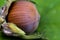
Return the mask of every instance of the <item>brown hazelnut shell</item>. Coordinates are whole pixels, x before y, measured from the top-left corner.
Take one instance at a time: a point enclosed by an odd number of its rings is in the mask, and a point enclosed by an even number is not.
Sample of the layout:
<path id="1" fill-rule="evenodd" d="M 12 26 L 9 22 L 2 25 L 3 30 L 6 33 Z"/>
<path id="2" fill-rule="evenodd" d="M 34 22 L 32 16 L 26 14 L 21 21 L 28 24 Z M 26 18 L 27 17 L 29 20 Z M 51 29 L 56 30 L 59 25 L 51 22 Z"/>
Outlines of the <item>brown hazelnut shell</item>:
<path id="1" fill-rule="evenodd" d="M 22 29 L 27 33 L 31 33 L 35 31 L 37 29 L 40 17 L 40 16 L 34 4 L 30 2 L 26 1 L 16 1 L 18 2 L 14 2 L 11 6 L 9 10 L 7 18 L 9 23 L 10 22 L 15 23 L 18 27 Z"/>

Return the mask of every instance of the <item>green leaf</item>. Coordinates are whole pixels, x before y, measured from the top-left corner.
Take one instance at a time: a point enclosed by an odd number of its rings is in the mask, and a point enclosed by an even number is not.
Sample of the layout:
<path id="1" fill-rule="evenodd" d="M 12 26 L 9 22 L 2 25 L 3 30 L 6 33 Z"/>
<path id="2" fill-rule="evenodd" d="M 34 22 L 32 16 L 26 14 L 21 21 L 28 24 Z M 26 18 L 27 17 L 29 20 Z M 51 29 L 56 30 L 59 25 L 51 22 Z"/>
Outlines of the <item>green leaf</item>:
<path id="1" fill-rule="evenodd" d="M 37 29 L 38 33 L 40 31 L 43 35 L 44 36 L 47 38 L 49 39 L 47 40 L 60 40 L 60 0 L 39 0 L 41 1 L 38 0 L 36 1 L 39 6 L 37 6 L 38 9 L 40 13 L 41 17 L 40 24 L 39 23 L 39 28 Z M 38 3 L 38 1 L 39 1 L 39 2 Z"/>
<path id="2" fill-rule="evenodd" d="M 6 0 L 0 0 L 0 7 L 4 6 L 4 5 L 6 2 Z"/>

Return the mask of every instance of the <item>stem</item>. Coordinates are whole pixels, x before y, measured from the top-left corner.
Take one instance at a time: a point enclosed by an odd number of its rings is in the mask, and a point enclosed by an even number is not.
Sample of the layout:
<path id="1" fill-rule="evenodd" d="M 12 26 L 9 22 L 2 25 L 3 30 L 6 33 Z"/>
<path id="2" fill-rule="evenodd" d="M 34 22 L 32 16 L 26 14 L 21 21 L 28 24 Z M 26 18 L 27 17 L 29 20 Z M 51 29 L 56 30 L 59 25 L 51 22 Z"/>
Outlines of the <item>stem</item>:
<path id="1" fill-rule="evenodd" d="M 43 37 L 41 36 L 43 35 L 39 34 L 35 33 L 37 34 L 25 35 L 21 35 L 20 37 L 24 39 L 37 39 Z"/>

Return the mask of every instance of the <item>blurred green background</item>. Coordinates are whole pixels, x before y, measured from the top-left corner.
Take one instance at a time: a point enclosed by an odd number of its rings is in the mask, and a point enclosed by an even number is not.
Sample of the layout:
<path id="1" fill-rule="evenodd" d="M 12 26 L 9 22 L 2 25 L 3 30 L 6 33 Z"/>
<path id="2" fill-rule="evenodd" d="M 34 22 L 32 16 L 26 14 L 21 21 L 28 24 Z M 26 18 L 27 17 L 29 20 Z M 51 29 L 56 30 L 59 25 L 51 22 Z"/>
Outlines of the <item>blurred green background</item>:
<path id="1" fill-rule="evenodd" d="M 36 3 L 37 4 L 35 4 L 39 12 L 41 17 L 38 29 L 35 31 L 40 33 L 44 35 L 42 36 L 46 38 L 49 40 L 60 40 L 60 0 L 31 0 Z M 19 38 L 11 37 L 9 37 L 5 36 L 1 31 L 0 33 L 0 40 L 19 40 Z M 4 5 L 6 1 L 4 0 L 0 0 L 0 8 Z M 39 40 L 41 40 L 40 38 Z"/>
<path id="2" fill-rule="evenodd" d="M 3 7 L 6 2 L 6 0 L 0 0 L 0 7 L 1 9 L 2 5 Z"/>

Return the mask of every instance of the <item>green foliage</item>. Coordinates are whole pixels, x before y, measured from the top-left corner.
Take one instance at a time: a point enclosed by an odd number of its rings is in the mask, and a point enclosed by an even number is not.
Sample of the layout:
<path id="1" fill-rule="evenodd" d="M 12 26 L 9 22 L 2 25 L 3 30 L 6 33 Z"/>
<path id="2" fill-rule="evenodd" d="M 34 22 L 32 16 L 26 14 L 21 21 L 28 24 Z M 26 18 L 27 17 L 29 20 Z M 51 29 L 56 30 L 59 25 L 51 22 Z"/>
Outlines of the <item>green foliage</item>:
<path id="1" fill-rule="evenodd" d="M 4 5 L 6 2 L 6 0 L 0 0 L 0 7 L 4 6 Z"/>
<path id="2" fill-rule="evenodd" d="M 36 3 L 39 5 L 37 6 L 39 13 L 40 11 L 41 18 L 39 26 L 40 27 L 36 30 L 39 32 L 40 31 L 43 35 L 44 36 L 48 38 L 48 40 L 60 40 L 60 0 L 39 0 L 41 1 L 37 0 L 36 1 Z"/>

